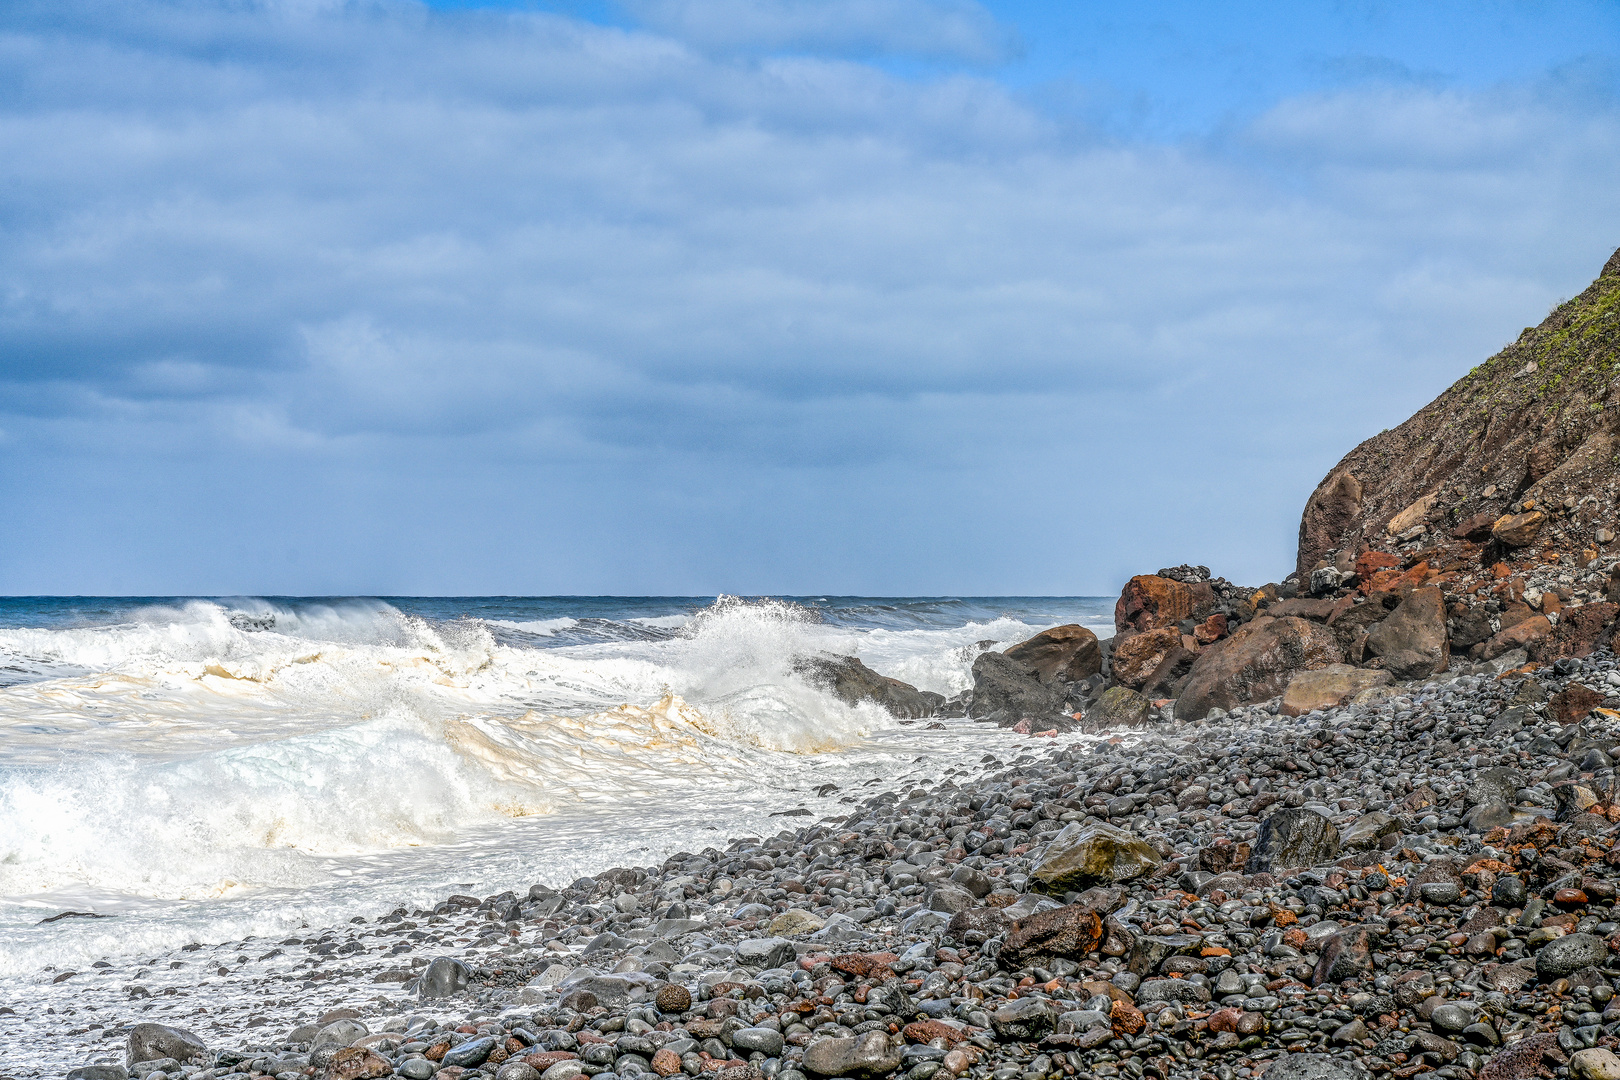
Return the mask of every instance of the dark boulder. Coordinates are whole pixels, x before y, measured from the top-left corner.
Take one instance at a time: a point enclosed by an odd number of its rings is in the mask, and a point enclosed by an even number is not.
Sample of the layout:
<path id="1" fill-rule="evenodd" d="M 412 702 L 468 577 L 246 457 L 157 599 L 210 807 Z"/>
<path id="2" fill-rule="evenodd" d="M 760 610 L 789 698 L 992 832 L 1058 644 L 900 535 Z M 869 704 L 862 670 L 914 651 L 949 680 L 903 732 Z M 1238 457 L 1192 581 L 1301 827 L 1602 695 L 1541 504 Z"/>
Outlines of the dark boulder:
<path id="1" fill-rule="evenodd" d="M 1414 679 L 1445 670 L 1450 657 L 1445 599 L 1438 588 L 1419 588 L 1411 591 L 1388 616 L 1369 630 L 1366 644 L 1368 652 L 1385 659 L 1386 670 L 1399 679 Z"/>
<path id="2" fill-rule="evenodd" d="M 1254 850 L 1246 866 L 1247 873 L 1270 872 L 1274 869 L 1310 867 L 1328 864 L 1338 857 L 1340 842 L 1338 831 L 1328 819 L 1312 810 L 1301 808 L 1281 809 L 1261 823 L 1254 845 Z"/>
<path id="3" fill-rule="evenodd" d="M 1097 911 L 1081 904 L 1071 904 L 1060 908 L 1039 912 L 1017 921 L 997 956 L 1002 967 L 1015 970 L 1055 958 L 1082 959 L 1100 945 L 1103 935 L 1103 922 Z"/>
<path id="4" fill-rule="evenodd" d="M 188 1030 L 152 1023 L 140 1023 L 130 1028 L 126 1040 L 126 1060 L 128 1065 L 169 1058 L 184 1064 L 205 1064 L 211 1061 L 211 1055 L 200 1038 Z"/>
<path id="5" fill-rule="evenodd" d="M 1039 725 L 1067 730 L 1072 726 L 1071 708 L 1067 696 L 1068 684 L 1055 683 L 1049 686 L 1042 683 L 1018 662 L 1000 652 L 985 652 L 975 660 L 973 667 L 974 686 L 968 712 L 970 718 L 1009 727 L 1027 718 Z"/>
<path id="6" fill-rule="evenodd" d="M 850 656 L 814 656 L 798 658 L 794 668 L 810 682 L 828 690 L 846 704 L 855 705 L 868 701 L 875 703 L 897 718 L 914 719 L 938 715 L 945 701 L 942 695 L 918 689 L 899 680 L 884 676 L 869 668 L 858 658 Z"/>

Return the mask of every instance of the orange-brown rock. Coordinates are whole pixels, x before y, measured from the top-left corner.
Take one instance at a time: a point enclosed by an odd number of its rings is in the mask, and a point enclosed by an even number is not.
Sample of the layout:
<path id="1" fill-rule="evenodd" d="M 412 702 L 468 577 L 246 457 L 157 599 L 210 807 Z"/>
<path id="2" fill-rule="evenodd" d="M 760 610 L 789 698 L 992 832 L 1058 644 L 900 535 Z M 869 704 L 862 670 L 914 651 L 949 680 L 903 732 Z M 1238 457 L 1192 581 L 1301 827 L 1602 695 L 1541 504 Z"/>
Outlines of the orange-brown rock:
<path id="1" fill-rule="evenodd" d="M 1620 321 L 1612 317 L 1620 295 L 1620 251 L 1585 291 L 1554 309 L 1539 326 L 1527 328 L 1517 340 L 1468 373 L 1404 423 L 1364 441 L 1327 472 L 1303 510 L 1296 564 L 1302 579 L 1330 551 L 1356 550 L 1384 536 L 1387 525 L 1423 498 L 1434 497 L 1424 517 L 1431 539 L 1451 544 L 1454 531 L 1477 540 L 1480 515 L 1492 514 L 1492 548 L 1532 542 L 1572 553 L 1587 547 L 1599 527 L 1613 532 L 1615 493 L 1620 487 L 1620 388 L 1611 369 L 1620 350 Z"/>
<path id="2" fill-rule="evenodd" d="M 1052 628 L 1006 650 L 1005 654 L 1044 684 L 1056 682 L 1078 682 L 1102 671 L 1102 654 L 1098 639 L 1092 631 L 1076 624 L 1070 624 Z"/>
<path id="3" fill-rule="evenodd" d="M 854 953 L 840 954 L 831 958 L 829 962 L 833 969 L 862 978 L 873 978 L 875 973 L 890 972 L 889 965 L 900 959 L 897 954 L 886 952 L 878 953 Z"/>
<path id="4" fill-rule="evenodd" d="M 652 1070 L 661 1077 L 672 1077 L 682 1072 L 682 1064 L 680 1056 L 668 1048 L 661 1048 L 654 1053 L 650 1063 Z"/>
<path id="5" fill-rule="evenodd" d="M 1213 589 L 1207 582 L 1185 583 L 1154 575 L 1138 575 L 1127 582 L 1115 607 L 1115 626 L 1117 634 L 1132 634 L 1164 627 L 1172 627 L 1189 618 L 1202 618 L 1210 612 L 1217 600 Z"/>
<path id="6" fill-rule="evenodd" d="M 966 1040 L 966 1034 L 953 1027 L 936 1020 L 930 1020 L 910 1023 L 902 1027 L 902 1035 L 912 1043 L 925 1044 L 935 1039 L 944 1039 L 951 1047 Z"/>
<path id="7" fill-rule="evenodd" d="M 1226 614 L 1216 613 L 1211 615 L 1202 623 L 1195 628 L 1193 635 L 1195 641 L 1200 647 L 1209 645 L 1225 636 L 1228 628 L 1228 620 Z"/>
<path id="8" fill-rule="evenodd" d="M 1122 1000 L 1114 1000 L 1110 1008 L 1110 1021 L 1115 1034 L 1135 1036 L 1142 1031 L 1146 1023 L 1144 1015 L 1132 1005 Z"/>
<path id="9" fill-rule="evenodd" d="M 321 1074 L 324 1080 L 374 1080 L 392 1075 L 394 1071 L 392 1065 L 388 1060 L 369 1048 L 346 1047 L 336 1051 Z"/>
<path id="10" fill-rule="evenodd" d="M 1483 659 L 1491 660 L 1513 650 L 1528 647 L 1552 633 L 1552 626 L 1544 615 L 1534 615 L 1493 635 L 1484 645 Z"/>
<path id="11" fill-rule="evenodd" d="M 1594 708 L 1602 704 L 1604 695 L 1580 683 L 1572 683 L 1564 689 L 1552 695 L 1548 701 L 1548 714 L 1562 724 L 1568 724 L 1584 718 Z"/>
<path id="12" fill-rule="evenodd" d="M 1358 555 L 1355 564 L 1355 573 L 1364 581 L 1371 578 L 1377 572 L 1399 567 L 1402 561 L 1398 556 L 1379 550 L 1368 550 Z"/>
<path id="13" fill-rule="evenodd" d="M 1317 669 L 1342 660 L 1342 653 L 1333 631 L 1323 625 L 1295 617 L 1275 618 L 1263 615 L 1238 628 L 1229 637 L 1206 648 L 1195 661 L 1174 710 L 1178 720 L 1201 720 L 1213 707 L 1228 710 L 1237 705 L 1262 700 L 1282 694 L 1294 672 Z"/>
<path id="14" fill-rule="evenodd" d="M 1118 639 L 1111 660 L 1113 680 L 1117 683 L 1133 689 L 1140 689 L 1170 653 L 1182 646 L 1182 634 L 1174 627 L 1162 627 Z"/>
<path id="15" fill-rule="evenodd" d="M 1502 516 L 1492 523 L 1491 537 L 1507 547 L 1525 547 L 1535 542 L 1546 519 L 1546 515 L 1540 511 L 1529 511 L 1523 513 Z"/>

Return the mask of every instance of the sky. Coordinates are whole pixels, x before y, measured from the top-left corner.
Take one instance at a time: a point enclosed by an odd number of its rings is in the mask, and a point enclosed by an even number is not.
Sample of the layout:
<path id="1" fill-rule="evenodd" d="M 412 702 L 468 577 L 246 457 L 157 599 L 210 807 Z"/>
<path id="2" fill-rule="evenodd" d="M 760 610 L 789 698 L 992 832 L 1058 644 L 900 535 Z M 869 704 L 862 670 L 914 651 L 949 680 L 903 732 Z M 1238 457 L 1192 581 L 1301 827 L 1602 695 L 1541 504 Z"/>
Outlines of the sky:
<path id="1" fill-rule="evenodd" d="M 1620 237 L 1620 6 L 1611 1 L 1101 3 L 1073 0 L 561 0 L 521 3 L 289 0 L 9 0 L 0 14 L 0 594 L 636 594 L 1101 595 L 1135 574 L 1188 561 L 1247 585 L 1289 573 L 1304 498 L 1353 445 L 1401 421 L 1594 277 Z"/>

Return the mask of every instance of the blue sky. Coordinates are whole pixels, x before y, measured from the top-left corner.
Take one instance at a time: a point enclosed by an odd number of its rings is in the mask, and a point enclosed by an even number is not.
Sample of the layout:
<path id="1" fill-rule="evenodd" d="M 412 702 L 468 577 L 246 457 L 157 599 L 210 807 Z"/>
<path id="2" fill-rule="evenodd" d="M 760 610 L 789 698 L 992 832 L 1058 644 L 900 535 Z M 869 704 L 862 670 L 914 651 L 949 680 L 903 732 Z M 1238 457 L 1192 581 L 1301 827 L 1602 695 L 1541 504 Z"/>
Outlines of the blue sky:
<path id="1" fill-rule="evenodd" d="M 1610 3 L 1061 4 L 943 0 L 641 0 L 490 5 L 268 0 L 68 3 L 0 7 L 0 500 L 0 593 L 1107 593 L 1131 573 L 1189 560 L 1251 584 L 1286 574 L 1304 496 L 1354 443 L 1401 420 L 1595 274 L 1620 237 L 1620 7 Z"/>

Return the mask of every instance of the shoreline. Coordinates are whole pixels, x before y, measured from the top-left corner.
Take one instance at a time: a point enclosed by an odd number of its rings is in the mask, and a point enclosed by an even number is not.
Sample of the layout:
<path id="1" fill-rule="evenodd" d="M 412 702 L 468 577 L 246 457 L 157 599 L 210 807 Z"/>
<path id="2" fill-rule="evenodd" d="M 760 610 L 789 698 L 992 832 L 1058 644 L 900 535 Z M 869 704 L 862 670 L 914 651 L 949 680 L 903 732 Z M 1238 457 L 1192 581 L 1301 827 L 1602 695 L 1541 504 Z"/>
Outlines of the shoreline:
<path id="1" fill-rule="evenodd" d="M 1278 716 L 1276 700 L 1237 708 L 1218 720 L 1122 732 L 1085 745 L 1043 740 L 993 774 L 867 799 L 838 821 L 826 821 L 548 890 L 469 898 L 267 943 L 229 943 L 148 966 L 144 986 L 103 1022 L 159 1019 L 201 1035 L 212 1069 L 180 1068 L 174 1076 L 437 1075 L 442 1080 L 698 1075 L 723 1080 L 967 1076 L 975 1080 L 1050 1080 L 1070 1076 L 1250 1078 L 1287 1060 L 1272 1076 L 1528 1077 L 1581 1051 L 1620 1045 L 1620 1009 L 1608 1010 L 1620 947 L 1610 853 L 1618 827 L 1589 809 L 1611 783 L 1619 725 L 1601 712 L 1560 725 L 1555 695 L 1579 681 L 1605 695 L 1615 660 L 1606 652 L 1520 677 L 1448 676 L 1397 687 L 1381 702 Z M 49 1018 L 0 1016 L 6 1077 L 66 1075 L 18 1058 Z M 89 1031 L 55 1035 L 78 1059 L 125 1057 L 127 1034 L 109 1025 L 91 1055 Z M 513 941 L 500 961 L 458 971 L 467 944 Z M 176 984 L 223 956 L 248 961 L 184 992 Z M 224 1014 L 224 998 L 258 994 L 262 1019 Z M 268 1013 L 302 1012 L 325 1026 L 276 1027 Z M 361 981 L 384 963 L 416 981 Z M 87 1080 L 118 1076 L 121 1065 L 79 1074 Z M 100 1022 L 80 1009 L 72 1029 Z"/>

